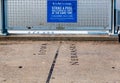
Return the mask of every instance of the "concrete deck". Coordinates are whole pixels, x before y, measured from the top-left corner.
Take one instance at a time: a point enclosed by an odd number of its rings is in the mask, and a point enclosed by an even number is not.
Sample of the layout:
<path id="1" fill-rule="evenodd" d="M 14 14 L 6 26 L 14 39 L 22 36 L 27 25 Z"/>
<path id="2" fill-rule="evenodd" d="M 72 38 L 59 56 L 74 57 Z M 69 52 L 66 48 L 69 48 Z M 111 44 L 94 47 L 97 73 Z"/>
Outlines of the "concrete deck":
<path id="1" fill-rule="evenodd" d="M 0 83 L 120 83 L 120 44 L 116 41 L 0 41 Z"/>

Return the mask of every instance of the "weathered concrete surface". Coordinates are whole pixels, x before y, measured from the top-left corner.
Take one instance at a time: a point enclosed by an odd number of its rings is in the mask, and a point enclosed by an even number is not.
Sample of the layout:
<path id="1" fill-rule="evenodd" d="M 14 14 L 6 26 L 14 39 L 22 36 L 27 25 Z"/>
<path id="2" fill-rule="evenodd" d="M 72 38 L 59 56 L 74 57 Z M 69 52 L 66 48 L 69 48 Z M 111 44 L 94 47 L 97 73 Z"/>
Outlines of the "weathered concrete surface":
<path id="1" fill-rule="evenodd" d="M 102 42 L 98 41 L 87 41 L 75 42 L 69 41 L 71 42 L 66 41 L 62 41 L 61 43 L 58 41 L 30 41 L 2 41 L 0 43 L 0 83 L 45 83 L 49 78 L 49 83 L 120 83 L 120 44 L 116 41 L 106 41 Z M 57 55 L 56 53 L 58 48 L 59 48 L 58 53 Z M 56 59 L 54 58 L 56 55 Z"/>
<path id="2" fill-rule="evenodd" d="M 99 42 L 78 42 L 66 43 L 66 42 L 62 44 L 61 49 L 59 53 L 59 54 L 54 71 L 52 76 L 53 76 L 50 83 L 120 83 L 120 46 L 119 44 L 109 43 L 105 42 L 107 43 Z"/>
<path id="3" fill-rule="evenodd" d="M 0 36 L 0 41 L 11 41 L 9 40 L 16 41 L 32 41 L 30 40 L 35 41 L 62 41 L 60 40 L 65 41 L 118 41 L 118 36 L 114 36 L 104 35 L 10 35 L 6 36 Z"/>
<path id="4" fill-rule="evenodd" d="M 57 42 L 51 42 L 53 43 L 45 42 L 39 42 L 35 43 L 31 42 L 23 43 L 25 42 L 16 42 L 12 43 L 10 42 L 8 43 L 0 43 L 0 83 L 45 83 L 46 81 L 47 75 L 48 77 L 49 70 L 51 66 L 58 44 Z"/>

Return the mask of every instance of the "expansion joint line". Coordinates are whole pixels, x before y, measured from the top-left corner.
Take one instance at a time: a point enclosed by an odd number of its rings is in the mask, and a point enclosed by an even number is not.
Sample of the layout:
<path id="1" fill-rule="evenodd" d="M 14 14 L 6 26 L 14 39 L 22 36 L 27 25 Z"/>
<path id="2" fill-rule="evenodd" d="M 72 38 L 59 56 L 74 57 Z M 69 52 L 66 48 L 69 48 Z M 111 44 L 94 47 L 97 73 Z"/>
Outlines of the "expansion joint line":
<path id="1" fill-rule="evenodd" d="M 59 51 L 62 43 L 61 41 L 56 51 L 52 64 L 47 78 L 46 83 L 49 83 L 54 70 L 55 65 L 59 54 Z"/>

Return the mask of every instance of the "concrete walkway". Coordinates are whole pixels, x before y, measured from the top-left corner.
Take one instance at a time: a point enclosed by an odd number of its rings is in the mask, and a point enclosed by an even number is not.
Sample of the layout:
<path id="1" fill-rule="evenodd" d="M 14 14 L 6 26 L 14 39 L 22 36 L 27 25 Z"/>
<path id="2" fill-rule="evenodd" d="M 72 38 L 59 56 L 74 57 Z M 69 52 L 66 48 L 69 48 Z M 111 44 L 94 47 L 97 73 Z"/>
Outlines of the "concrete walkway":
<path id="1" fill-rule="evenodd" d="M 74 41 L 33 41 L 0 41 L 0 83 L 120 83 L 120 44 L 116 41 L 78 41 L 80 42 Z"/>

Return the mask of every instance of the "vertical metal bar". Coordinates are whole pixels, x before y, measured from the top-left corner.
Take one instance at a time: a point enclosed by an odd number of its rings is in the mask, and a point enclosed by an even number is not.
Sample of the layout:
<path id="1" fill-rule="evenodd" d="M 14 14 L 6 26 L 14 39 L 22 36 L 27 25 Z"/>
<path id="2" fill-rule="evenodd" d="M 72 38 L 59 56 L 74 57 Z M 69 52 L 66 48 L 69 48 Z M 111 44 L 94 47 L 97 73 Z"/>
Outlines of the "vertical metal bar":
<path id="1" fill-rule="evenodd" d="M 5 0 L 1 0 L 1 8 L 2 14 L 1 12 L 2 20 L 2 33 L 3 35 L 7 35 L 8 34 L 5 23 Z"/>
<path id="2" fill-rule="evenodd" d="M 2 5 L 1 0 L 0 1 L 0 36 L 2 33 Z"/>
<path id="3" fill-rule="evenodd" d="M 115 22 L 114 23 L 115 30 L 115 34 L 117 34 L 117 6 L 116 8 L 117 3 L 115 1 L 114 12 L 114 16 L 115 14 L 114 19 Z"/>
<path id="4" fill-rule="evenodd" d="M 112 35 L 116 34 L 115 33 L 115 14 L 116 4 L 116 0 L 112 0 L 112 24 L 111 22 L 112 26 Z"/>

